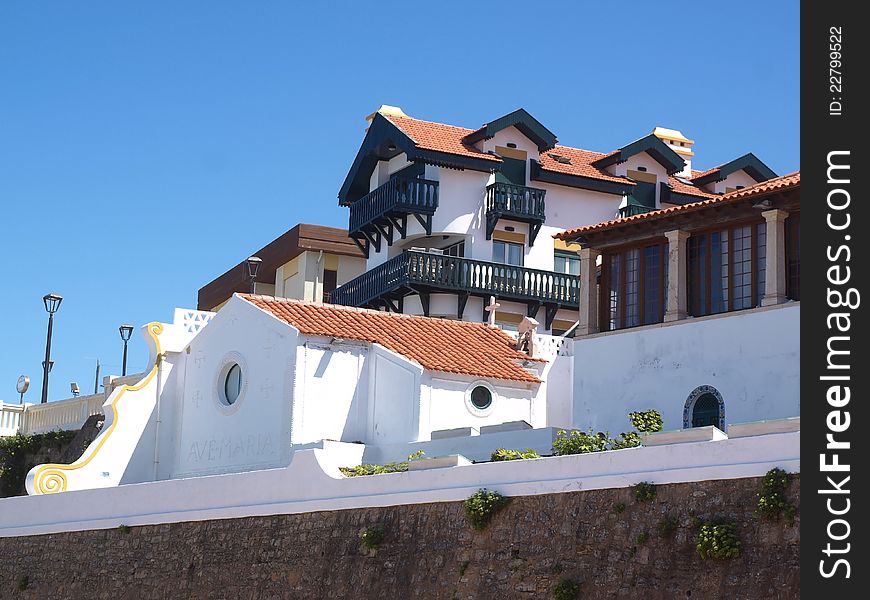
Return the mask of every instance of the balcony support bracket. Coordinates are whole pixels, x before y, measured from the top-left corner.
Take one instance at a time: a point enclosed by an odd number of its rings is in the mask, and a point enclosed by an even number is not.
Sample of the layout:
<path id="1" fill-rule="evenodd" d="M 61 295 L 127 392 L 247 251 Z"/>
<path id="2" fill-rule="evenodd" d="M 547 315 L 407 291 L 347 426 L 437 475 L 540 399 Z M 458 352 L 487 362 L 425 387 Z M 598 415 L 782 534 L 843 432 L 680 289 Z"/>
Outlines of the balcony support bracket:
<path id="1" fill-rule="evenodd" d="M 413 213 L 414 216 L 422 226 L 426 232 L 427 236 L 431 236 L 432 232 L 432 215 L 424 214 Z"/>
<path id="2" fill-rule="evenodd" d="M 538 312 L 542 305 L 542 302 L 529 302 L 527 306 L 527 316 L 530 318 L 535 318 Z"/>
<path id="3" fill-rule="evenodd" d="M 457 318 L 461 320 L 463 317 L 469 296 L 469 293 L 462 292 L 457 295 Z"/>
<path id="4" fill-rule="evenodd" d="M 559 308 L 559 305 L 548 304 L 546 307 L 545 326 L 545 330 L 552 330 L 552 324 L 555 319 L 557 312 Z"/>

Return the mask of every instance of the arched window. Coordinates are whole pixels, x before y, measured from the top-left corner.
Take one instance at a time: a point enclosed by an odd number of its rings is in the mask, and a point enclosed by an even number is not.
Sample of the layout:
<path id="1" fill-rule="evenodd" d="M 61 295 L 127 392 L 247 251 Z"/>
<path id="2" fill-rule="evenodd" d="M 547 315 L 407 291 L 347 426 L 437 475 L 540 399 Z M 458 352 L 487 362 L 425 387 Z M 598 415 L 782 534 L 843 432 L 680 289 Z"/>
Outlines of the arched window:
<path id="1" fill-rule="evenodd" d="M 701 427 L 713 425 L 724 431 L 725 425 L 724 399 L 716 388 L 707 385 L 696 388 L 687 398 L 684 409 L 684 428 Z"/>

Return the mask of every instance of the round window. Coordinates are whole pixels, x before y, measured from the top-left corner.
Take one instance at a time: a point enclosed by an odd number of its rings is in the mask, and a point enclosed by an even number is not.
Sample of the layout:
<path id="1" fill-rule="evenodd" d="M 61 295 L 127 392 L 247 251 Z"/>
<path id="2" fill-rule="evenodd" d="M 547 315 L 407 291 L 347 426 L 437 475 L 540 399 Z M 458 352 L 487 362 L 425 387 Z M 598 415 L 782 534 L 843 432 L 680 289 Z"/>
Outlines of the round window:
<path id="1" fill-rule="evenodd" d="M 480 410 L 484 410 L 490 407 L 492 403 L 492 392 L 487 387 L 481 386 L 477 386 L 472 390 L 470 398 L 473 406 Z"/>
<path id="2" fill-rule="evenodd" d="M 242 374 L 241 367 L 237 364 L 233 364 L 228 371 L 224 383 L 224 397 L 228 405 L 232 405 L 239 397 L 242 387 Z"/>

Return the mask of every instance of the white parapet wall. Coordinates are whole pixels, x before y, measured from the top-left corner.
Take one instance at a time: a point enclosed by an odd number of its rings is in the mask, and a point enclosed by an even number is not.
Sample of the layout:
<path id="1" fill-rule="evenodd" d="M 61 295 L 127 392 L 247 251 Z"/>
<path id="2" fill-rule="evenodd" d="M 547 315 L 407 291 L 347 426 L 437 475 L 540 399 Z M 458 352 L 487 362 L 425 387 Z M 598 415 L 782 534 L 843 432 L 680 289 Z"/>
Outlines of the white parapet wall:
<path id="1" fill-rule="evenodd" d="M 28 404 L 10 404 L 0 401 L 0 437 L 12 436 L 16 435 L 19 431 L 22 416 L 28 406 L 33 406 Z"/>
<path id="2" fill-rule="evenodd" d="M 343 448 L 333 456 L 328 447 L 298 451 L 287 468 L 153 482 L 0 500 L 0 536 L 6 537 L 167 523 L 450 501 L 462 501 L 483 486 L 512 497 L 632 486 L 641 481 L 663 484 L 762 476 L 774 466 L 790 472 L 799 472 L 800 431 L 719 440 L 637 448 L 579 455 L 459 466 L 382 475 L 345 478 L 339 470 L 340 462 L 349 460 Z"/>
<path id="3" fill-rule="evenodd" d="M 103 414 L 103 404 L 106 399 L 105 394 L 96 394 L 94 395 L 82 396 L 41 404 L 27 406 L 20 424 L 20 433 L 27 435 L 39 434 L 59 430 L 75 430 L 81 428 L 90 415 Z"/>

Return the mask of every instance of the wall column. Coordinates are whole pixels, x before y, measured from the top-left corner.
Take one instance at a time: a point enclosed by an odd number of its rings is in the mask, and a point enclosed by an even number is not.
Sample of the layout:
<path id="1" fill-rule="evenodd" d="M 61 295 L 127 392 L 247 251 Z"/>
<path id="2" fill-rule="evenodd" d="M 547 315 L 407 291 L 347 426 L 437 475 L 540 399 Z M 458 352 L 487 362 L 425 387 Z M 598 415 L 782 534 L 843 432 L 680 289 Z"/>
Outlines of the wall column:
<path id="1" fill-rule="evenodd" d="M 596 278 L 597 266 L 597 260 L 600 255 L 598 250 L 591 248 L 582 248 L 578 253 L 580 257 L 579 322 L 576 334 L 581 336 L 598 332 L 598 294 Z"/>
<path id="2" fill-rule="evenodd" d="M 664 322 L 669 322 L 684 319 L 688 316 L 687 255 L 687 241 L 690 233 L 680 230 L 673 230 L 665 233 L 669 243 L 668 264 L 668 285 L 666 293 L 666 311 L 664 317 Z"/>
<path id="3" fill-rule="evenodd" d="M 774 209 L 763 212 L 762 216 L 766 219 L 766 232 L 765 287 L 761 305 L 766 306 L 787 302 L 786 288 L 787 284 L 786 275 L 785 219 L 789 215 L 785 210 Z"/>

